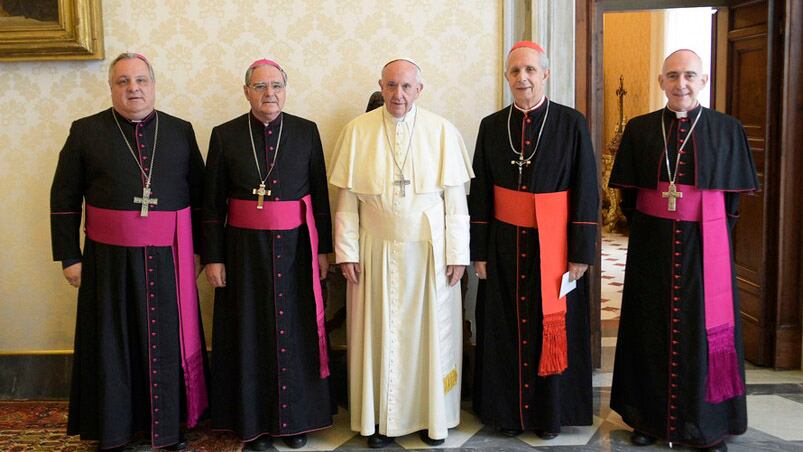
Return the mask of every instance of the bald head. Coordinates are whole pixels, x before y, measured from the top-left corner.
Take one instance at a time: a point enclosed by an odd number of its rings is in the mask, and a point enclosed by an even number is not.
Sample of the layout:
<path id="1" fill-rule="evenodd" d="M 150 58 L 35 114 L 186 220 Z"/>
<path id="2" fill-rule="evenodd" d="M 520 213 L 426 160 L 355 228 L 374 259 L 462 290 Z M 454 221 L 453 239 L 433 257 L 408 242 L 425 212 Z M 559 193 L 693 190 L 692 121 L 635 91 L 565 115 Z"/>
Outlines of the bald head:
<path id="1" fill-rule="evenodd" d="M 664 60 L 662 72 L 658 77 L 658 81 L 661 88 L 666 94 L 668 107 L 675 111 L 688 111 L 695 108 L 698 104 L 697 97 L 708 81 L 708 75 L 703 73 L 701 58 L 694 51 L 687 49 L 681 49 L 673 52 Z"/>

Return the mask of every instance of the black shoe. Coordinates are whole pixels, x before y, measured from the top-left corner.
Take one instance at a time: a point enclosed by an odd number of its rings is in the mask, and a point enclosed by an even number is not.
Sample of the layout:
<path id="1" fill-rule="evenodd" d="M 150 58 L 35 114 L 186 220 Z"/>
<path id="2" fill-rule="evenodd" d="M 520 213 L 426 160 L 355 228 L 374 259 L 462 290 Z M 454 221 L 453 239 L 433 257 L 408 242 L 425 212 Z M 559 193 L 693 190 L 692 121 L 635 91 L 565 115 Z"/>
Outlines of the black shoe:
<path id="1" fill-rule="evenodd" d="M 533 431 L 535 432 L 535 434 L 540 438 L 544 440 L 550 440 L 555 438 L 560 434 L 557 432 L 550 432 L 543 430 L 537 429 Z"/>
<path id="2" fill-rule="evenodd" d="M 701 449 L 701 450 L 709 452 L 727 452 L 728 449 L 726 444 L 725 441 L 721 441 L 707 448 L 705 448 Z"/>
<path id="3" fill-rule="evenodd" d="M 272 440 L 270 436 L 266 435 L 263 435 L 255 439 L 244 443 L 243 446 L 243 451 L 264 451 L 269 449 L 272 445 Z"/>
<path id="4" fill-rule="evenodd" d="M 631 435 L 630 438 L 631 443 L 637 446 L 647 446 L 655 443 L 656 439 L 653 437 L 643 432 L 636 430 L 634 430 Z"/>
<path id="5" fill-rule="evenodd" d="M 283 440 L 287 446 L 293 449 L 297 449 L 303 447 L 307 444 L 307 434 L 300 434 L 285 437 L 283 437 Z"/>
<path id="6" fill-rule="evenodd" d="M 509 437 L 515 437 L 523 433 L 523 431 L 518 429 L 499 428 L 498 431 L 503 435 Z"/>
<path id="7" fill-rule="evenodd" d="M 172 445 L 163 448 L 164 450 L 169 451 L 178 451 L 186 449 L 188 445 L 186 438 L 183 432 L 182 434 L 181 432 L 178 442 Z"/>
<path id="8" fill-rule="evenodd" d="M 383 448 L 389 445 L 393 440 L 389 437 L 381 434 L 377 432 L 367 438 L 367 443 L 370 448 Z"/>
<path id="9" fill-rule="evenodd" d="M 437 446 L 442 445 L 445 441 L 445 439 L 433 439 L 428 436 L 428 432 L 425 430 L 421 430 L 417 432 L 419 436 L 422 441 L 430 446 Z"/>

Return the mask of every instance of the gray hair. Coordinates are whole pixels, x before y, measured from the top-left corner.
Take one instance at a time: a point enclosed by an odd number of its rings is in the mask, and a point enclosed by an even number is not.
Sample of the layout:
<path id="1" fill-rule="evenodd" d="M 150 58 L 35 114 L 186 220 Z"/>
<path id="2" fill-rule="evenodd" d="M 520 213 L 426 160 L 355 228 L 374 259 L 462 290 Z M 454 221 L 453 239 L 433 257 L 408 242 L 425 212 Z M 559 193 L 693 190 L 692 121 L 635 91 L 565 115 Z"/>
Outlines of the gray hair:
<path id="1" fill-rule="evenodd" d="M 120 54 L 111 62 L 109 66 L 108 73 L 109 82 L 111 83 L 112 76 L 115 65 L 120 61 L 130 59 L 139 59 L 145 63 L 148 69 L 149 75 L 152 81 L 155 82 L 155 74 L 153 68 L 149 62 L 142 54 L 130 52 L 125 52 Z"/>
<path id="2" fill-rule="evenodd" d="M 416 83 L 423 86 L 423 80 L 422 73 L 421 69 L 419 65 L 413 61 L 407 58 L 398 58 L 390 61 L 385 64 L 381 70 L 380 79 L 384 80 L 384 72 L 387 67 L 391 64 L 398 61 L 404 61 L 409 63 L 415 67 L 416 71 Z"/>
<path id="3" fill-rule="evenodd" d="M 250 66 L 247 70 L 244 79 L 244 83 L 247 87 L 249 85 L 252 74 L 256 68 L 267 65 L 277 68 L 280 72 L 282 76 L 284 84 L 287 85 L 288 77 L 286 73 L 283 68 L 274 65 L 269 63 L 265 63 L 261 64 L 257 64 Z"/>
<path id="4" fill-rule="evenodd" d="M 530 47 L 521 47 L 524 48 L 528 48 L 534 51 L 538 54 L 539 58 L 539 65 L 542 71 L 549 69 L 549 59 L 545 52 L 539 51 Z M 507 74 L 509 67 L 509 60 L 510 52 L 505 61 L 505 74 Z"/>

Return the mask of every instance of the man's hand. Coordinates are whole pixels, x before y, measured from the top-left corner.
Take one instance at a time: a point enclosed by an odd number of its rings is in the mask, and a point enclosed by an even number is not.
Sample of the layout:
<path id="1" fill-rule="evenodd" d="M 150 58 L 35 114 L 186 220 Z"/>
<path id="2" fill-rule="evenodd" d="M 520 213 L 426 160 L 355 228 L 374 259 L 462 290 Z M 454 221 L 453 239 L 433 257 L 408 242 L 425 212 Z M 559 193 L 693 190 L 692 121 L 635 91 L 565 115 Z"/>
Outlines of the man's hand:
<path id="1" fill-rule="evenodd" d="M 359 284 L 359 276 L 361 272 L 361 267 L 359 263 L 353 262 L 348 262 L 346 263 L 341 263 L 340 266 L 341 271 L 346 279 L 353 284 Z"/>
<path id="2" fill-rule="evenodd" d="M 580 279 L 588 269 L 588 264 L 579 264 L 569 262 L 569 281 L 575 281 Z"/>
<path id="3" fill-rule="evenodd" d="M 486 272 L 487 261 L 475 261 L 473 265 L 475 269 L 476 275 L 479 279 L 483 280 L 487 279 L 487 270 Z"/>
<path id="4" fill-rule="evenodd" d="M 226 286 L 226 277 L 225 264 L 221 263 L 210 263 L 205 266 L 205 271 L 206 277 L 208 281 L 211 286 L 217 288 Z"/>
<path id="5" fill-rule="evenodd" d="M 462 265 L 447 265 L 446 274 L 449 279 L 449 286 L 455 286 L 459 282 L 463 275 L 465 271 L 466 266 Z"/>
<path id="6" fill-rule="evenodd" d="M 329 269 L 329 263 L 327 254 L 318 254 L 319 278 L 322 280 L 326 279 Z"/>
<path id="7" fill-rule="evenodd" d="M 78 262 L 63 269 L 63 273 L 68 283 L 77 288 L 80 287 L 81 281 L 82 263 Z"/>

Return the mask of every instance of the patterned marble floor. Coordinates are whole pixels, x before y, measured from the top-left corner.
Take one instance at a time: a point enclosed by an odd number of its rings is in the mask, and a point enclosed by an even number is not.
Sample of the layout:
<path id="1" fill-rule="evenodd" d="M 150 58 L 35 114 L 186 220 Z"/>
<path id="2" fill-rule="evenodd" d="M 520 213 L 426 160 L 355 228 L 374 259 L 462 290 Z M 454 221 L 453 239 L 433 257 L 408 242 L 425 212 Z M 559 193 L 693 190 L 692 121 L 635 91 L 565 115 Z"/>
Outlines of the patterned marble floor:
<path id="1" fill-rule="evenodd" d="M 601 317 L 602 321 L 618 319 L 620 315 L 622 291 L 627 250 L 627 236 L 617 233 L 603 231 L 602 235 L 601 266 Z"/>

